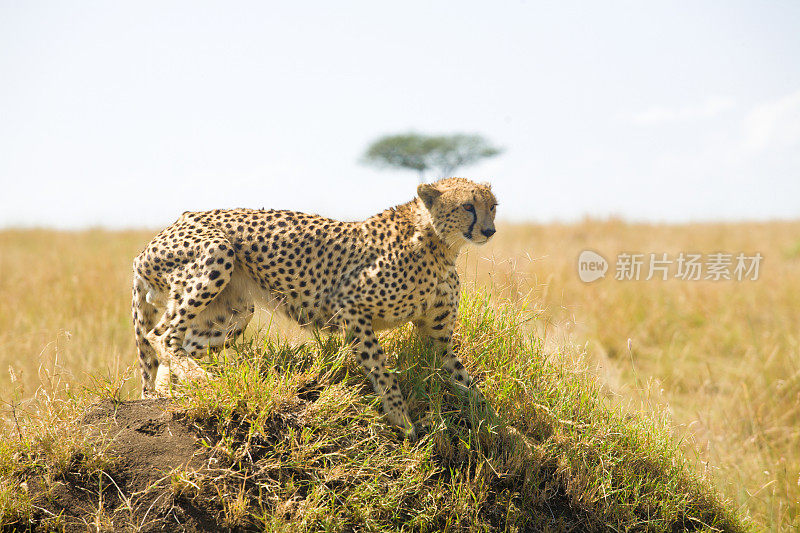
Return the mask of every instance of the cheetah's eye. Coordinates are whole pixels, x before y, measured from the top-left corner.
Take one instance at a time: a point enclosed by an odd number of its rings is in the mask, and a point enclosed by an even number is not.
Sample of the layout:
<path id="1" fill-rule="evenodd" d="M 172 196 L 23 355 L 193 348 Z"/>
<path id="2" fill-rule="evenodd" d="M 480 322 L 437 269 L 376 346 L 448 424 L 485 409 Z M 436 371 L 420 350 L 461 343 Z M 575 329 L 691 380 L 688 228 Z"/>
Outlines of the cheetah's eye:
<path id="1" fill-rule="evenodd" d="M 498 204 L 493 204 L 492 206 L 491 204 L 490 210 L 493 211 L 494 211 L 497 205 Z"/>
<path id="2" fill-rule="evenodd" d="M 474 208 L 473 204 L 469 203 L 465 204 L 464 203 L 463 207 L 466 211 L 470 212 L 474 212 Z"/>

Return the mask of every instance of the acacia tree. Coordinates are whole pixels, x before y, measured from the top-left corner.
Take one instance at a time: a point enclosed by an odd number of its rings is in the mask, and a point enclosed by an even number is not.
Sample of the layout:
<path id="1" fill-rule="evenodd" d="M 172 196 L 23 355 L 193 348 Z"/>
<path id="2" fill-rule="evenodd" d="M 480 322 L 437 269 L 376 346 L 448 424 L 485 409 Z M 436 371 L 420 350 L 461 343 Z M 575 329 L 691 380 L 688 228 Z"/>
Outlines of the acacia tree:
<path id="1" fill-rule="evenodd" d="M 443 178 L 455 172 L 458 168 L 474 164 L 481 160 L 499 155 L 501 150 L 490 145 L 488 141 L 479 135 L 471 135 L 457 134 L 439 138 L 439 146 L 430 153 L 433 166 L 439 169 Z"/>
<path id="2" fill-rule="evenodd" d="M 492 146 L 483 136 L 460 134 L 432 136 L 414 133 L 381 137 L 370 145 L 364 156 L 364 162 L 378 166 L 410 169 L 417 171 L 420 182 L 424 182 L 424 171 L 431 169 L 438 169 L 441 176 L 445 177 L 451 175 L 456 169 L 473 164 L 483 159 L 495 156 L 501 153 L 500 149 Z"/>
<path id="3" fill-rule="evenodd" d="M 411 133 L 407 134 L 395 135 L 381 137 L 370 145 L 364 156 L 364 161 L 369 164 L 386 167 L 404 168 L 417 171 L 420 182 L 424 182 L 424 172 L 430 167 L 429 156 L 431 149 L 429 138 L 418 134 Z"/>

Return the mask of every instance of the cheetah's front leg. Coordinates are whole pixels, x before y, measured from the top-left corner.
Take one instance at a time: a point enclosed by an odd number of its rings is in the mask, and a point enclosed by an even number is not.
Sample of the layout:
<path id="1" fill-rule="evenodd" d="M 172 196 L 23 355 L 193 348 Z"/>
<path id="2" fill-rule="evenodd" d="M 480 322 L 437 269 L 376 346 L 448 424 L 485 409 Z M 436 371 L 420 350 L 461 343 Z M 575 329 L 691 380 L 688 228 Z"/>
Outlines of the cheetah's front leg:
<path id="1" fill-rule="evenodd" d="M 390 422 L 403 430 L 407 438 L 414 440 L 416 436 L 416 432 L 408 414 L 405 402 L 395 376 L 386 369 L 385 361 L 386 357 L 369 320 L 363 313 L 351 309 L 344 312 L 347 333 L 354 343 L 353 348 L 354 353 L 372 384 L 374 390 L 381 398 L 383 410 Z"/>
<path id="2" fill-rule="evenodd" d="M 470 413 L 478 414 L 481 418 L 485 416 L 492 420 L 497 420 L 497 414 L 476 385 L 460 359 L 455 352 L 452 345 L 452 337 L 457 307 L 440 306 L 434 309 L 435 313 L 414 322 L 418 329 L 420 336 L 431 341 L 435 352 L 442 356 L 442 368 L 449 373 L 454 392 L 470 405 Z"/>
<path id="3" fill-rule="evenodd" d="M 457 316 L 460 286 L 457 276 L 454 271 L 445 284 L 440 284 L 437 288 L 436 297 L 432 305 L 424 317 L 414 321 L 420 335 L 424 339 L 430 340 L 436 353 L 442 355 L 442 368 L 449 373 L 453 386 L 457 391 L 468 392 L 470 398 L 475 402 L 486 403 L 478 388 L 473 385 L 473 380 L 454 350 L 452 344 L 452 338 Z"/>
<path id="4" fill-rule="evenodd" d="M 442 356 L 442 367 L 449 375 L 454 386 L 461 389 L 472 388 L 472 378 L 453 349 L 452 344 L 452 338 L 456 309 L 444 309 L 440 308 L 437 315 L 415 321 L 420 337 L 432 341 L 434 351 Z"/>

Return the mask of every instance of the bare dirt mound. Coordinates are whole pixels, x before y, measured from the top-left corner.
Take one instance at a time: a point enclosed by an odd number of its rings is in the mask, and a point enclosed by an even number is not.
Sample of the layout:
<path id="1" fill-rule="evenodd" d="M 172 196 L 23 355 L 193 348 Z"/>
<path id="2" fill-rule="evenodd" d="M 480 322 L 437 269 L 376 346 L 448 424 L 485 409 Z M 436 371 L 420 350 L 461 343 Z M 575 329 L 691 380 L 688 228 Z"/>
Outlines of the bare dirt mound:
<path id="1" fill-rule="evenodd" d="M 122 402 L 103 401 L 92 408 L 83 419 L 83 424 L 106 433 L 111 438 L 107 455 L 113 458 L 111 467 L 99 473 L 78 474 L 71 472 L 58 479 L 47 482 L 41 478 L 32 478 L 29 483 L 30 489 L 38 497 L 39 519 L 54 522 L 68 531 L 104 530 L 135 529 L 147 531 L 162 530 L 166 527 L 173 531 L 216 530 L 215 509 L 207 509 L 181 496 L 181 473 L 207 471 L 211 454 L 202 446 L 186 420 L 169 411 L 169 400 L 138 400 Z M 75 457 L 72 461 L 79 462 L 85 458 Z"/>

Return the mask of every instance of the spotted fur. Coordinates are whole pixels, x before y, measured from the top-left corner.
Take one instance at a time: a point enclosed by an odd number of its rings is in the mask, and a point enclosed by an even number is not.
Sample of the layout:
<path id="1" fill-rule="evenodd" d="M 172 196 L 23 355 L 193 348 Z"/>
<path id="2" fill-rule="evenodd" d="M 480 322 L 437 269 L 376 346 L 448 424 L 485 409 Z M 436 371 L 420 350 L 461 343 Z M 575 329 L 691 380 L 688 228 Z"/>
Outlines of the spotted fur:
<path id="1" fill-rule="evenodd" d="M 289 211 L 239 209 L 184 213 L 177 221 L 157 235 L 134 261 L 133 306 L 134 327 L 142 375 L 142 397 L 167 392 L 172 373 L 180 379 L 200 379 L 206 375 L 193 359 L 211 350 L 218 350 L 243 330 L 253 315 L 256 298 L 267 297 L 278 303 L 278 308 L 303 325 L 319 328 L 341 328 L 352 338 L 354 353 L 372 384 L 390 421 L 414 435 L 404 400 L 394 375 L 386 370 L 384 353 L 375 332 L 413 321 L 422 337 L 428 338 L 443 355 L 443 365 L 455 381 L 468 387 L 472 380 L 452 348 L 451 340 L 459 298 L 459 280 L 454 263 L 462 246 L 469 242 L 483 244 L 495 233 L 494 219 L 496 200 L 488 184 L 478 184 L 462 178 L 451 178 L 418 187 L 418 198 L 359 222 L 342 222 L 318 216 Z"/>

